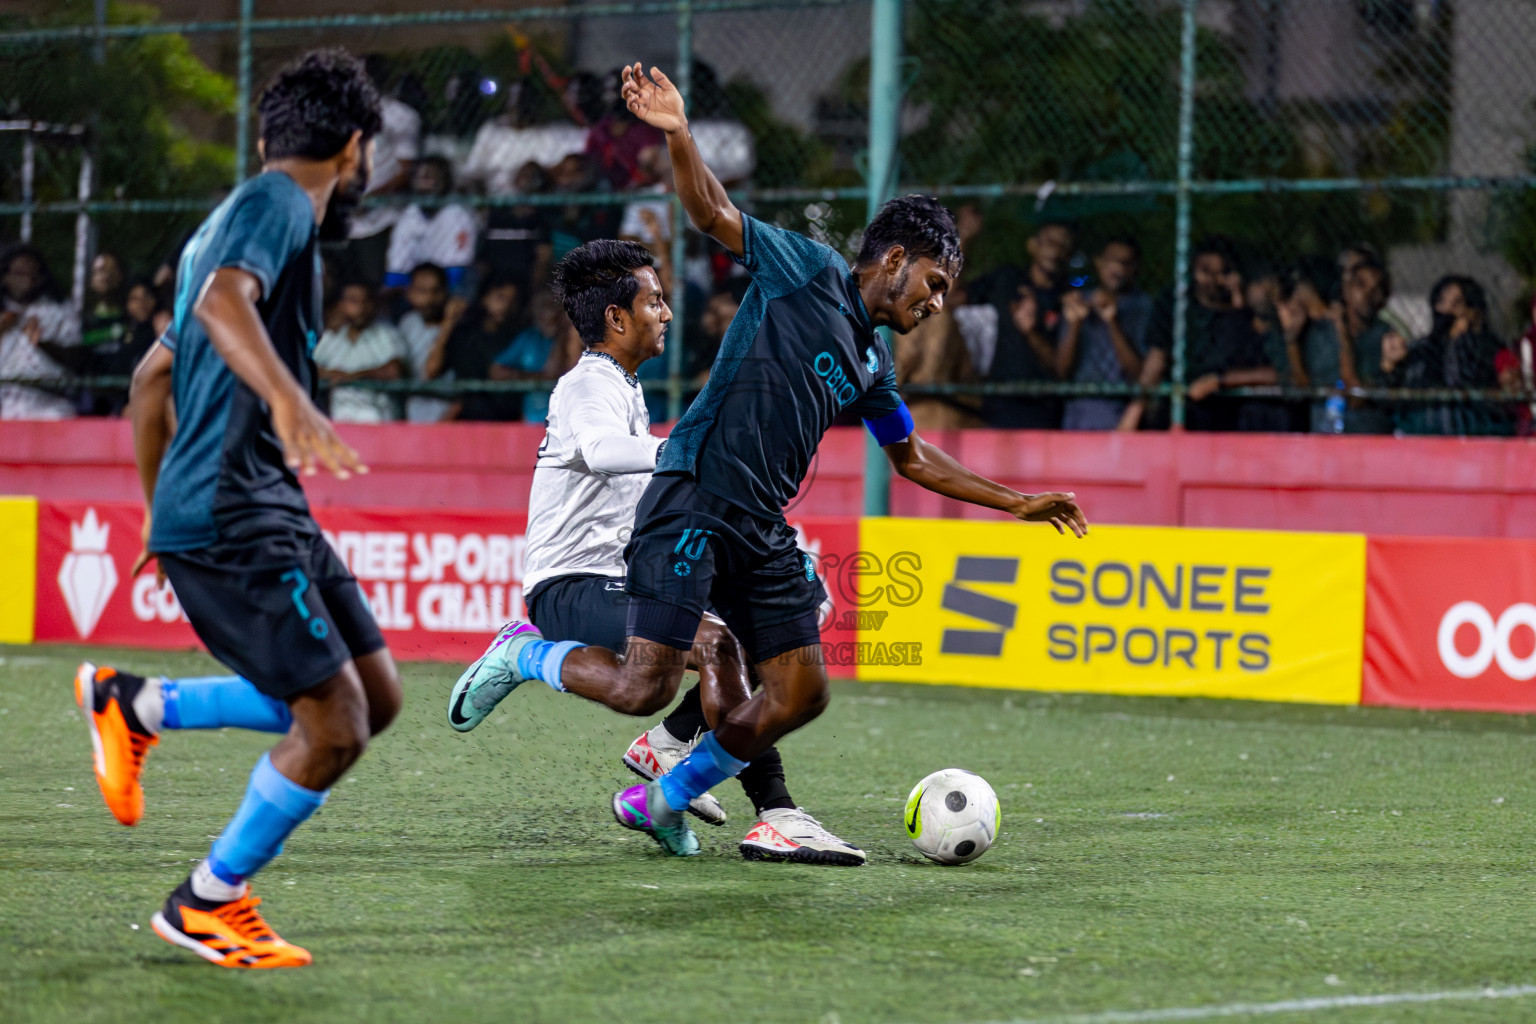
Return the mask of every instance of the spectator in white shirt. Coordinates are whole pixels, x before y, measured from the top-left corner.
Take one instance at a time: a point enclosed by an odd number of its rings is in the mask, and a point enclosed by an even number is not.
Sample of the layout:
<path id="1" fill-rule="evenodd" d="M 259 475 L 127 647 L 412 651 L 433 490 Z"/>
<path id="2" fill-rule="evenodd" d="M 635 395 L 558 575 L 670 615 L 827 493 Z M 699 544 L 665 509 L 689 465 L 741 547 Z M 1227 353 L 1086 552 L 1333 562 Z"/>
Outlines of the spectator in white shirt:
<path id="1" fill-rule="evenodd" d="M 404 340 L 394 326 L 377 320 L 377 305 L 372 287 L 365 282 L 350 281 L 341 285 L 337 306 L 338 326 L 323 334 L 313 353 L 322 380 L 332 384 L 330 408 L 333 421 L 352 423 L 382 423 L 398 419 L 397 404 L 392 395 L 378 391 L 337 385 L 356 380 L 402 380 L 409 355 Z"/>
<path id="2" fill-rule="evenodd" d="M 460 168 L 461 178 L 482 183 L 489 195 L 505 195 L 520 191 L 515 180 L 519 170 L 530 162 L 546 167 L 552 166 L 565 157 L 585 150 L 587 129 L 568 121 L 538 125 L 538 92 L 529 82 L 511 82 L 507 88 L 506 114 L 480 126 L 469 153 Z"/>
<path id="3" fill-rule="evenodd" d="M 427 157 L 418 162 L 412 173 L 412 190 L 420 199 L 403 212 L 394 229 L 389 248 L 386 283 L 390 288 L 408 285 L 410 272 L 423 263 L 434 263 L 444 268 L 449 277 L 450 287 L 456 288 L 473 261 L 477 245 L 479 226 L 476 216 L 467 206 L 443 201 L 453 188 L 451 163 L 442 157 Z"/>
<path id="4" fill-rule="evenodd" d="M 449 297 L 448 278 L 444 268 L 427 262 L 413 269 L 405 296 L 411 308 L 400 320 L 398 328 L 406 346 L 412 379 L 428 380 L 427 363 L 433 351 L 444 345 L 455 323 L 445 315 Z M 406 402 L 406 419 L 411 422 L 441 422 L 453 403 L 445 399 L 423 395 L 411 395 Z M 447 371 L 440 379 L 452 379 L 452 371 Z"/>
<path id="5" fill-rule="evenodd" d="M 0 419 L 67 419 L 76 416 L 76 406 L 64 387 L 65 368 L 47 354 L 44 346 L 69 347 L 80 345 L 80 318 L 70 305 L 57 299 L 54 280 L 40 252 L 29 245 L 17 245 L 0 255 L 0 378 L 60 379 L 57 386 L 0 385 Z"/>

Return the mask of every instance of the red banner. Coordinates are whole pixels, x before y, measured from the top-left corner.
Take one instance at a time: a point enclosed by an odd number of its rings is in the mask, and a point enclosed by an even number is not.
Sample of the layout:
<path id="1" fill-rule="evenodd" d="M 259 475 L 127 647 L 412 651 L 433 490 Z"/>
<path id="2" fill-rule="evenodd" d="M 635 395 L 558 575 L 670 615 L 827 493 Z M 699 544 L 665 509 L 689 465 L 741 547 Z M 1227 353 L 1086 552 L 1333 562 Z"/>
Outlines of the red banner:
<path id="1" fill-rule="evenodd" d="M 1536 712 L 1536 540 L 1411 538 L 1372 538 L 1368 539 L 1366 622 L 1362 700 L 1364 704 L 1511 712 Z"/>
<path id="2" fill-rule="evenodd" d="M 489 636 L 503 621 L 525 615 L 522 590 L 526 513 L 319 508 L 315 515 L 331 544 L 358 580 L 397 659 L 467 662 L 478 656 Z M 169 586 L 157 589 L 152 568 L 129 580 L 128 573 L 141 547 L 142 507 L 128 503 L 44 502 L 40 506 L 35 636 L 39 640 L 101 643 L 158 649 L 196 647 L 198 642 Z M 843 517 L 794 519 L 803 546 L 827 565 L 841 565 L 858 546 L 858 520 Z M 836 587 L 828 580 L 834 598 L 823 633 L 830 642 L 855 640 L 855 620 L 836 604 Z M 832 666 L 834 675 L 852 675 L 851 666 Z"/>

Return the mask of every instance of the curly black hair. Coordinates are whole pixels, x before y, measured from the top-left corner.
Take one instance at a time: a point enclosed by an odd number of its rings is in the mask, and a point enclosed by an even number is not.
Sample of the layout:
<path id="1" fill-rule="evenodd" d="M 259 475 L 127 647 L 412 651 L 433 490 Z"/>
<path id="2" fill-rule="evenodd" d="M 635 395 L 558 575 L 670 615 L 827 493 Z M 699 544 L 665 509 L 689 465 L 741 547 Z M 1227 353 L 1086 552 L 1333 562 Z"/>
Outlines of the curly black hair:
<path id="1" fill-rule="evenodd" d="M 584 345 L 593 346 L 603 341 L 605 312 L 609 306 L 631 309 L 640 284 L 634 273 L 642 268 L 655 266 L 651 252 L 639 243 L 599 238 L 575 248 L 555 266 L 552 276 L 553 290 L 575 327 Z"/>
<path id="2" fill-rule="evenodd" d="M 267 160 L 291 157 L 325 161 L 337 155 L 347 144 L 354 132 L 361 132 L 364 141 L 377 135 L 382 127 L 380 97 L 362 62 L 338 47 L 312 51 L 281 69 L 266 87 L 259 102 L 260 132 Z"/>
<path id="3" fill-rule="evenodd" d="M 926 257 L 949 269 L 953 275 L 958 275 L 963 265 L 963 257 L 953 215 L 936 197 L 918 194 L 910 194 L 887 201 L 865 230 L 855 264 L 868 265 L 875 263 L 892 248 L 899 245 L 905 250 L 908 260 Z"/>

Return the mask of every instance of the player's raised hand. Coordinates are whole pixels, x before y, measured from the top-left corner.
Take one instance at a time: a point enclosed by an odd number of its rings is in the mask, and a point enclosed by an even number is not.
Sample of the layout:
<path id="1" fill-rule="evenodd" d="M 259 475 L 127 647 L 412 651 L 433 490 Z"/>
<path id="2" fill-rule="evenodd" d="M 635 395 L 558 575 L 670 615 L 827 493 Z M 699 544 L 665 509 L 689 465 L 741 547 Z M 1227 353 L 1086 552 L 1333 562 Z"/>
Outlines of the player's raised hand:
<path id="1" fill-rule="evenodd" d="M 682 96 L 667 76 L 654 66 L 648 78 L 638 62 L 622 70 L 622 96 L 629 110 L 639 119 L 665 132 L 676 132 L 686 126 L 686 113 Z"/>
<path id="2" fill-rule="evenodd" d="M 1075 500 L 1075 494 L 1070 492 L 1051 492 L 1035 495 L 1025 495 L 1022 504 L 1012 511 L 1016 518 L 1031 522 L 1048 522 L 1062 534 L 1069 530 L 1080 538 L 1086 535 L 1088 528 L 1085 516 Z"/>
<path id="3" fill-rule="evenodd" d="M 285 464 L 296 473 L 311 477 L 316 473 L 318 464 L 340 479 L 348 479 L 353 472 L 362 474 L 368 471 L 357 452 L 340 438 L 330 420 L 305 397 L 292 401 L 286 401 L 272 405 L 271 420 L 283 450 Z"/>

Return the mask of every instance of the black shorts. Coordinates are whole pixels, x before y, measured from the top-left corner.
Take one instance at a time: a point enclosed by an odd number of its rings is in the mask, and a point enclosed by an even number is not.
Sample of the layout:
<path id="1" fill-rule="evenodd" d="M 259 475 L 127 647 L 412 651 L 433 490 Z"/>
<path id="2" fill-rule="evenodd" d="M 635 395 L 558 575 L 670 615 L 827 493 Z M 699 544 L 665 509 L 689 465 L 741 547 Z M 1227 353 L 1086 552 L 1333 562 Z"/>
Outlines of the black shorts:
<path id="1" fill-rule="evenodd" d="M 542 581 L 529 590 L 525 598 L 530 619 L 547 641 L 574 641 L 623 653 L 625 649 L 630 598 L 625 591 L 622 579 L 599 575 L 566 575 Z"/>
<path id="2" fill-rule="evenodd" d="M 321 535 L 295 537 L 277 546 L 223 545 L 197 551 L 161 554 L 158 558 L 190 623 L 211 654 L 267 695 L 282 700 L 310 689 L 337 674 L 346 662 L 384 648 L 384 640 L 360 586 Z"/>
<path id="3" fill-rule="evenodd" d="M 627 633 L 680 649 L 690 648 L 703 612 L 708 608 L 721 616 L 755 663 L 792 650 L 821 643 L 816 619 L 825 594 L 812 557 L 798 548 L 794 531 L 781 516 L 766 520 L 699 489 L 692 478 L 676 474 L 654 475 L 638 506 L 634 532 L 624 552 L 628 569 L 626 588 L 633 597 Z"/>

